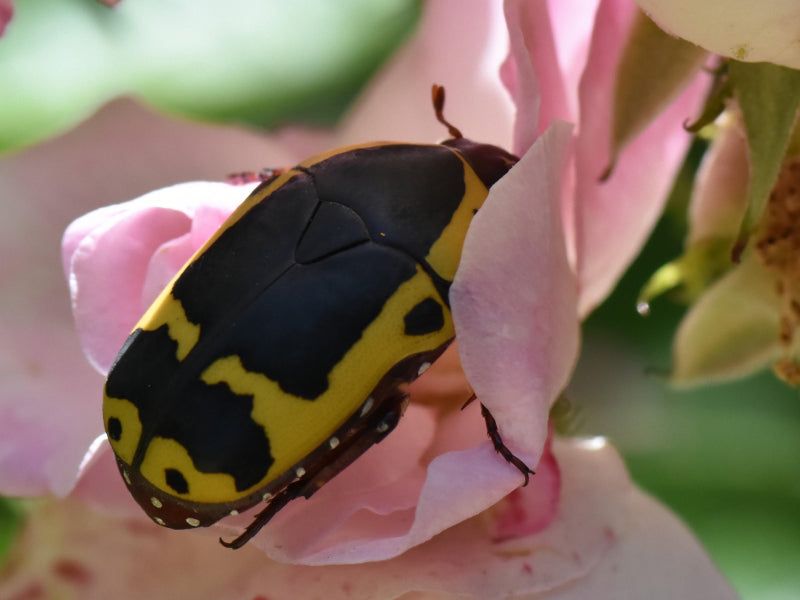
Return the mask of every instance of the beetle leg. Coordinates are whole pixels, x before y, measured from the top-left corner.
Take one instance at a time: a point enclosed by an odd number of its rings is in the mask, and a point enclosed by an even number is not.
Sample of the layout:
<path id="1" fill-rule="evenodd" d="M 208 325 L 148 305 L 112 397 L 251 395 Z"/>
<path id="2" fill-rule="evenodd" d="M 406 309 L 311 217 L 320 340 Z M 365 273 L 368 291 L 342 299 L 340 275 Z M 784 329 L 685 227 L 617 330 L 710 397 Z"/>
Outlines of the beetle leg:
<path id="1" fill-rule="evenodd" d="M 269 503 L 267 507 L 257 514 L 253 521 L 246 527 L 244 532 L 230 542 L 226 542 L 221 537 L 219 540 L 221 544 L 227 548 L 234 549 L 240 548 L 256 535 L 274 516 L 291 501 L 302 495 L 302 488 L 306 486 L 307 481 L 301 480 L 289 485 L 275 496 Z"/>
<path id="2" fill-rule="evenodd" d="M 492 442 L 495 449 L 504 459 L 515 467 L 523 474 L 525 479 L 523 487 L 528 485 L 529 480 L 529 476 L 536 473 L 526 465 L 523 461 L 513 454 L 509 448 L 504 443 L 500 435 L 496 421 L 484 404 L 481 404 L 481 413 L 486 423 L 487 434 Z"/>
<path id="3" fill-rule="evenodd" d="M 255 182 L 269 183 L 286 171 L 286 168 L 264 168 L 257 172 L 253 171 L 247 171 L 231 173 L 226 176 L 226 182 L 233 185 L 242 185 Z"/>
<path id="4" fill-rule="evenodd" d="M 461 407 L 462 411 L 472 404 L 472 402 L 476 400 L 477 398 L 476 394 L 473 392 L 472 394 L 465 402 Z"/>

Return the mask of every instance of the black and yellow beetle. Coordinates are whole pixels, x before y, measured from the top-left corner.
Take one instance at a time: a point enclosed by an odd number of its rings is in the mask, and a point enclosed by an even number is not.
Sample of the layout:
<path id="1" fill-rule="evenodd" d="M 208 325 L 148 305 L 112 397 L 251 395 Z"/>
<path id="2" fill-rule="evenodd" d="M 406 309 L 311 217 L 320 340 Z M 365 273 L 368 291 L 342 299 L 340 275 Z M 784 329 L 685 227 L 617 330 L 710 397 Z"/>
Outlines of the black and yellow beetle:
<path id="1" fill-rule="evenodd" d="M 225 546 L 240 547 L 293 498 L 308 497 L 395 427 L 407 401 L 403 386 L 418 377 L 455 338 L 448 298 L 469 223 L 486 198 L 489 189 L 518 159 L 499 147 L 469 141 L 443 118 L 444 89 L 434 85 L 434 105 L 438 119 L 449 128 L 451 138 L 438 145 L 372 143 L 340 149 L 305 161 L 263 182 L 176 275 L 136 325 L 112 366 L 105 387 L 103 414 L 106 431 L 122 475 L 133 496 L 155 522 L 174 529 L 205 526 L 262 502 L 268 503 L 241 536 Z M 498 451 L 526 475 L 531 471 L 503 445 L 490 414 L 483 408 L 489 433 Z"/>

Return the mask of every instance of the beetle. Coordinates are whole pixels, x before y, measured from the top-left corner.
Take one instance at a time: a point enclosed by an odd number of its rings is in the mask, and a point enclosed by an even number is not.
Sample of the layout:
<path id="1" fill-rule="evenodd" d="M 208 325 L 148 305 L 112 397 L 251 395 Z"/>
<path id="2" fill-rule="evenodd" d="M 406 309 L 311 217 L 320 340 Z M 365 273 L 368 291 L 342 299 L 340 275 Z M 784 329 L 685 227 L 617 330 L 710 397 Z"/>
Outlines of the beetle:
<path id="1" fill-rule="evenodd" d="M 112 365 L 104 387 L 103 420 L 121 474 L 134 498 L 157 524 L 177 529 L 207 526 L 266 501 L 265 507 L 239 537 L 222 545 L 240 548 L 292 499 L 309 496 L 395 428 L 408 400 L 404 386 L 422 374 L 455 339 L 447 292 L 457 270 L 468 225 L 488 195 L 488 190 L 519 158 L 498 147 L 469 141 L 443 116 L 444 88 L 433 85 L 433 103 L 437 118 L 452 136 L 440 144 L 370 143 L 335 150 L 305 161 L 288 170 L 271 172 L 167 285 L 133 329 Z M 498 451 L 527 477 L 533 472 L 504 445 L 492 415 L 482 406 L 488 433 Z"/>

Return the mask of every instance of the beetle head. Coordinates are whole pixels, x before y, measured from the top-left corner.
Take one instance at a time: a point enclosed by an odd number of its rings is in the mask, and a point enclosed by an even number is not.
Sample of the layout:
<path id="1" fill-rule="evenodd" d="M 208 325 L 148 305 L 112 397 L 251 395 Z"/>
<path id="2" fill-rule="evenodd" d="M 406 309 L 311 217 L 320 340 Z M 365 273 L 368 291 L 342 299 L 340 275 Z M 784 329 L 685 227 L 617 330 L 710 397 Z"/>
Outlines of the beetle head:
<path id="1" fill-rule="evenodd" d="M 447 139 L 441 144 L 457 149 L 469 164 L 488 189 L 509 171 L 511 167 L 518 162 L 519 158 L 503 149 L 494 145 L 475 142 L 463 137 Z"/>
<path id="2" fill-rule="evenodd" d="M 434 83 L 432 87 L 432 101 L 437 120 L 448 128 L 451 138 L 446 140 L 441 144 L 457 149 L 470 165 L 488 189 L 502 177 L 520 159 L 514 155 L 497 146 L 472 141 L 464 137 L 459 129 L 449 122 L 444 116 L 445 91 L 443 86 Z"/>

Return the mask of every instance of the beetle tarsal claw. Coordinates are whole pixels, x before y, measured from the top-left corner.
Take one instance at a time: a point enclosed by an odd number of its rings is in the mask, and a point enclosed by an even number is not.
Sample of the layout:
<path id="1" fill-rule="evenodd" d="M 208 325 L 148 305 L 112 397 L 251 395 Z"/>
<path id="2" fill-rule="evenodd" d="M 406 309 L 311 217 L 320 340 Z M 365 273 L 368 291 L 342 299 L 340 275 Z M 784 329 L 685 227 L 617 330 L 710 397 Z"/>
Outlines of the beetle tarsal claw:
<path id="1" fill-rule="evenodd" d="M 300 482 L 305 486 L 305 482 L 299 481 L 288 486 L 271 500 L 265 509 L 258 513 L 251 523 L 246 527 L 244 532 L 230 542 L 227 542 L 221 538 L 219 540 L 220 544 L 227 548 L 234 549 L 240 548 L 250 540 L 287 504 L 298 496 L 298 492 L 301 487 Z"/>
<path id="2" fill-rule="evenodd" d="M 487 430 L 487 434 L 493 444 L 495 450 L 499 454 L 509 463 L 518 469 L 524 475 L 524 482 L 522 487 L 528 486 L 529 480 L 529 476 L 535 474 L 535 471 L 514 454 L 511 451 L 504 443 L 498 429 L 496 421 L 484 404 L 481 404 L 481 413 L 485 421 Z"/>
<path id="3" fill-rule="evenodd" d="M 462 411 L 472 404 L 477 398 L 477 395 L 473 392 L 471 395 L 464 403 L 461 407 Z"/>

